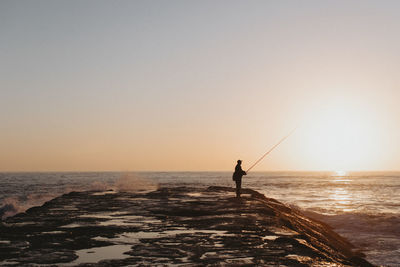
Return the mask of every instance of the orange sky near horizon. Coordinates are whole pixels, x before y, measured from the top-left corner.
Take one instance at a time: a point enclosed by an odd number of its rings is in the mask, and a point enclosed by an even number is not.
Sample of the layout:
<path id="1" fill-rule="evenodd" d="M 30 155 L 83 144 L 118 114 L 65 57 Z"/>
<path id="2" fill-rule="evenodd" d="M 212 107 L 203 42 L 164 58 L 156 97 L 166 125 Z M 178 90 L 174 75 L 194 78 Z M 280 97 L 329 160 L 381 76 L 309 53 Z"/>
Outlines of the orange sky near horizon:
<path id="1" fill-rule="evenodd" d="M 281 170 L 315 170 L 400 171 L 400 107 L 397 102 L 400 97 L 400 49 L 400 23 L 397 12 L 400 7 L 398 1 L 303 1 L 298 3 L 291 1 L 232 1 L 228 4 L 214 1 L 189 2 L 173 1 L 164 2 L 122 1 L 117 4 L 108 1 L 62 2 L 45 1 L 33 3 L 29 2 L 1 1 L 0 6 L 0 54 L 2 63 L 0 68 L 0 171 L 197 171 L 232 170 L 238 158 L 242 159 L 244 170 L 297 125 L 297 130 L 258 165 L 254 171 Z"/>

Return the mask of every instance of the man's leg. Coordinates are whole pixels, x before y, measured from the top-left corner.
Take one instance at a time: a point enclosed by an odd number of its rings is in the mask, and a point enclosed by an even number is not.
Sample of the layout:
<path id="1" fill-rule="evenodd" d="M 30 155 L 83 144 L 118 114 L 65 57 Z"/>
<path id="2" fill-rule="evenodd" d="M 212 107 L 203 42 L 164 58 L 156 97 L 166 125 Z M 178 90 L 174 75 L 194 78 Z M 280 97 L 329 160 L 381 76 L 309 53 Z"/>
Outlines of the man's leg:
<path id="1" fill-rule="evenodd" d="M 241 180 L 236 180 L 236 197 L 238 197 L 239 199 L 240 195 L 241 185 Z"/>

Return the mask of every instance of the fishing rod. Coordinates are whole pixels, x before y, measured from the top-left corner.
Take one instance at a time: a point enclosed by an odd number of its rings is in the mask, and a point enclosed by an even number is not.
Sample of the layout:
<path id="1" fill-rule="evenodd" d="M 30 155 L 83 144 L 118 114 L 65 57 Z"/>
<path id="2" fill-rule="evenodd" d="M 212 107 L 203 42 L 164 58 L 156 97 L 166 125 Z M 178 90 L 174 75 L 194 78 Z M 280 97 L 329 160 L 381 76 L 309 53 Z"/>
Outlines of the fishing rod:
<path id="1" fill-rule="evenodd" d="M 246 172 L 246 173 L 248 172 L 255 166 L 271 152 L 278 146 L 286 139 L 291 135 L 293 134 L 293 132 L 299 127 L 295 127 L 289 134 L 284 137 L 270 149 L 257 160 Z"/>

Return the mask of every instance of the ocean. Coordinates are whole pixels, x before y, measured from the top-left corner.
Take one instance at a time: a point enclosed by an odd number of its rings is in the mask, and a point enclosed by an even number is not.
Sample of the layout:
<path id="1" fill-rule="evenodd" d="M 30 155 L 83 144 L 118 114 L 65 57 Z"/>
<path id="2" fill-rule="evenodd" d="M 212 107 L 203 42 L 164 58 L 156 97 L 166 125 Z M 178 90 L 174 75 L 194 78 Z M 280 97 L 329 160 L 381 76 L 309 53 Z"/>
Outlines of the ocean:
<path id="1" fill-rule="evenodd" d="M 251 172 L 248 176 L 244 176 L 242 187 L 256 190 L 264 194 L 268 197 L 274 198 L 304 212 L 310 216 L 325 222 L 332 226 L 334 230 L 352 242 L 358 250 L 362 251 L 370 262 L 382 266 L 400 266 L 400 173 L 395 172 Z M 159 187 L 179 186 L 206 187 L 211 185 L 234 186 L 231 172 L 137 172 L 133 173 L 111 172 L 62 172 L 26 173 L 0 173 L 0 215 L 3 219 L 34 206 L 42 205 L 46 201 L 63 194 L 73 191 L 98 190 L 131 190 L 152 189 Z"/>

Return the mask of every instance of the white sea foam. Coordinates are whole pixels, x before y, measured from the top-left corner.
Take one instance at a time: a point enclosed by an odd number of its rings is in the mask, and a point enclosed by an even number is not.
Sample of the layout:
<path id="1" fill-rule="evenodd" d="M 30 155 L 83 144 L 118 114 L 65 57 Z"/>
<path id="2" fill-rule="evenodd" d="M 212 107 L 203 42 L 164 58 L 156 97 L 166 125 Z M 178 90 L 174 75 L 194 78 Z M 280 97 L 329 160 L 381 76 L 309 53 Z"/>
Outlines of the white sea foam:
<path id="1" fill-rule="evenodd" d="M 142 191 L 155 190 L 158 188 L 158 184 L 151 181 L 147 179 L 141 178 L 139 175 L 131 173 L 124 173 L 126 174 L 122 174 L 120 178 L 115 182 L 114 186 L 117 191 L 123 192 Z"/>
<path id="2" fill-rule="evenodd" d="M 311 217 L 327 223 L 332 226 L 334 230 L 352 242 L 356 247 L 359 250 L 366 254 L 369 261 L 377 265 L 392 266 L 398 266 L 400 262 L 400 232 L 400 214 L 387 213 L 375 214 L 369 214 L 353 212 L 337 214 L 338 215 L 325 215 L 314 212 L 306 211 L 302 211 Z"/>
<path id="3" fill-rule="evenodd" d="M 141 178 L 138 174 L 128 173 L 20 173 L 22 174 L 14 173 L 10 174 L 0 173 L 0 188 L 8 190 L 4 192 L 0 189 L 0 218 L 5 218 L 27 210 L 34 206 L 39 206 L 50 200 L 63 194 L 75 191 L 102 191 L 113 190 L 121 192 L 134 192 L 155 190 L 159 187 L 157 183 L 145 178 Z"/>
<path id="4" fill-rule="evenodd" d="M 313 212 L 312 216 L 326 222 L 367 254 L 367 258 L 378 265 L 393 266 L 400 266 L 400 226 L 400 173 L 355 173 L 345 176 L 325 172 L 321 173 L 291 172 L 275 172 L 263 173 L 252 172 L 244 178 L 242 186 L 253 189 L 285 203 L 295 205 L 302 210 Z M 52 198 L 71 191 L 99 190 L 130 191 L 153 190 L 159 186 L 185 186 L 204 187 L 212 185 L 234 186 L 231 178 L 231 172 L 156 172 L 134 173 L 102 172 L 100 173 L 0 173 L 0 216 L 7 216 L 23 211 L 31 206 L 40 205 Z"/>

